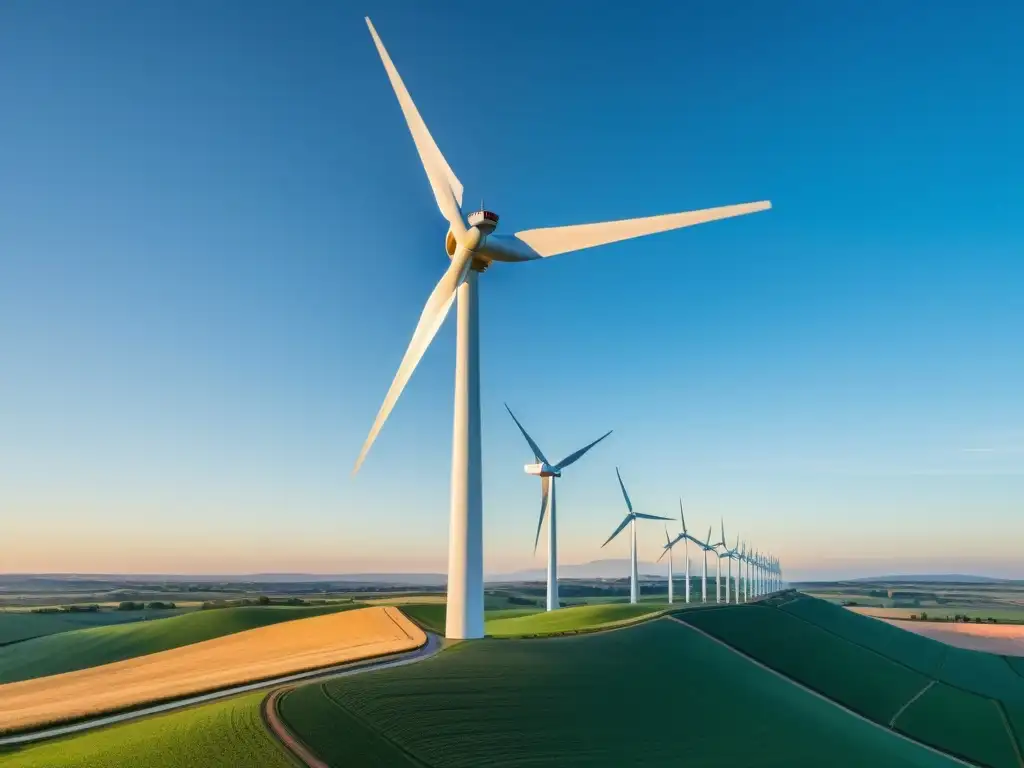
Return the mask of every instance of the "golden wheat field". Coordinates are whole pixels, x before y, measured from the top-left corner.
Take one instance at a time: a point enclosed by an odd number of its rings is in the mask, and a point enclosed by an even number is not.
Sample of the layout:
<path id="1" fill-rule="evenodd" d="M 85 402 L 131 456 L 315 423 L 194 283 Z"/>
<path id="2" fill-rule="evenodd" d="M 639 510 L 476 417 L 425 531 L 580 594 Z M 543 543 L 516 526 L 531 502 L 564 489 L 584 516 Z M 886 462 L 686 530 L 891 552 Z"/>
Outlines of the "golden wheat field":
<path id="1" fill-rule="evenodd" d="M 72 672 L 0 685 L 0 730 L 25 729 L 184 696 L 374 656 L 413 649 L 427 642 L 425 634 L 396 608 L 379 606 L 280 623 L 144 656 Z"/>

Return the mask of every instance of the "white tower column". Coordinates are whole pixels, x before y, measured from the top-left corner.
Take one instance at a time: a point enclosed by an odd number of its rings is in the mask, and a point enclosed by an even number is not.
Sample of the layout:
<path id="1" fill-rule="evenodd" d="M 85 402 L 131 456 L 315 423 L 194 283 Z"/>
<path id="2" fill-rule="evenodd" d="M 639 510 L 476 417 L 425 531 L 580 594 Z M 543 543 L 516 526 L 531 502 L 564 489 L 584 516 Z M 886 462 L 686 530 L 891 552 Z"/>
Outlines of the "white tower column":
<path id="1" fill-rule="evenodd" d="M 483 638 L 484 634 L 482 540 L 482 491 L 479 383 L 479 299 L 477 290 L 478 272 L 471 270 L 457 292 L 457 330 L 454 416 L 446 624 L 445 637 L 455 639 Z"/>
<path id="2" fill-rule="evenodd" d="M 669 558 L 668 569 L 668 603 L 671 604 L 674 602 L 673 597 L 673 581 L 674 577 L 673 572 L 673 556 L 671 548 L 668 554 Z"/>
<path id="3" fill-rule="evenodd" d="M 730 587 L 730 583 L 732 579 L 732 559 L 731 556 L 728 560 L 728 568 L 725 583 L 725 601 L 727 605 L 731 602 Z"/>
<path id="4" fill-rule="evenodd" d="M 716 552 L 716 574 L 715 578 L 716 594 L 716 603 L 721 603 L 721 558 Z"/>
<path id="5" fill-rule="evenodd" d="M 684 551 L 686 560 L 685 569 L 685 601 L 688 605 L 691 599 L 690 584 L 690 560 L 688 554 L 688 540 L 684 540 Z"/>
<path id="6" fill-rule="evenodd" d="M 547 611 L 559 609 L 557 562 L 556 509 L 556 499 L 555 495 L 556 483 L 556 477 L 550 477 L 550 483 L 547 512 L 548 518 L 548 552 L 547 575 Z"/>
<path id="7" fill-rule="evenodd" d="M 707 604 L 707 553 L 705 550 L 704 553 L 702 567 L 702 602 Z"/>
<path id="8" fill-rule="evenodd" d="M 630 597 L 630 602 L 634 604 L 638 602 L 638 575 L 637 554 L 636 531 L 636 519 L 635 517 L 630 521 L 631 533 L 631 574 Z"/>

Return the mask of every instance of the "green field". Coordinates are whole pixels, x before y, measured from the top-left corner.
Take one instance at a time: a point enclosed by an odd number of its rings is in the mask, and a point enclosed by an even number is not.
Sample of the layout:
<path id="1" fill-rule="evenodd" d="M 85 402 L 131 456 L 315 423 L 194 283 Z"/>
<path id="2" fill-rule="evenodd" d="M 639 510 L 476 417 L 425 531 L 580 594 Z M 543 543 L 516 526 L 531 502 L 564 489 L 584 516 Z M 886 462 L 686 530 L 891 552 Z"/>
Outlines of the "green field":
<path id="1" fill-rule="evenodd" d="M 144 768 L 240 768 L 244 766 L 259 766 L 263 768 L 294 768 L 294 764 L 269 734 L 262 722 L 259 707 L 266 692 L 259 692 L 110 728 L 8 752 L 0 752 L 0 765 L 4 768 L 122 768 L 129 765 Z"/>
<path id="2" fill-rule="evenodd" d="M 104 610 L 92 612 L 33 613 L 19 610 L 0 611 L 0 647 L 8 644 L 44 636 L 91 627 L 114 625 L 178 616 L 192 609 L 172 609 L 167 610 L 118 611 L 114 610 Z"/>
<path id="3" fill-rule="evenodd" d="M 777 670 L 884 725 L 890 725 L 923 742 L 995 768 L 1021 768 L 1017 750 L 1024 746 L 1024 678 L 1015 673 L 1012 658 L 955 648 L 828 603 L 805 597 L 778 606 L 744 606 L 687 614 L 682 618 Z M 893 716 L 919 692 L 935 682 L 892 722 Z"/>
<path id="4" fill-rule="evenodd" d="M 489 636 L 504 637 L 557 634 L 610 628 L 619 624 L 631 622 L 643 617 L 656 615 L 669 607 L 667 603 L 607 603 L 564 608 L 549 612 L 536 612 L 528 615 L 487 617 L 485 631 Z"/>
<path id="5" fill-rule="evenodd" d="M 311 617 L 358 607 L 359 603 L 348 603 L 338 606 L 287 607 L 283 606 L 254 606 L 198 611 L 184 615 L 160 620 L 74 630 L 25 641 L 0 648 L 0 684 L 92 667 L 195 643 L 246 630 L 290 620 Z"/>
<path id="6" fill-rule="evenodd" d="M 792 616 L 783 610 L 759 605 L 744 605 L 704 611 L 695 611 L 682 616 L 685 621 L 720 639 L 770 667 L 875 721 L 887 724 L 905 703 L 929 683 L 929 678 L 896 662 Z"/>
<path id="7" fill-rule="evenodd" d="M 514 607 L 485 611 L 485 631 L 488 636 L 499 637 L 514 637 L 563 634 L 609 628 L 621 623 L 628 623 L 644 616 L 652 616 L 667 609 L 668 605 L 664 603 L 645 603 L 633 605 L 621 602 L 569 607 L 546 613 L 537 608 Z M 401 605 L 401 610 L 423 627 L 436 633 L 443 634 L 446 606 L 442 604 Z"/>
<path id="8" fill-rule="evenodd" d="M 685 763 L 711 768 L 742 765 L 947 766 L 951 761 L 852 716 L 675 621 L 663 618 L 614 632 L 548 639 L 483 641 L 460 644 L 417 664 L 302 687 L 285 694 L 280 703 L 281 713 L 297 734 L 331 765 L 558 766 L 661 766 Z"/>

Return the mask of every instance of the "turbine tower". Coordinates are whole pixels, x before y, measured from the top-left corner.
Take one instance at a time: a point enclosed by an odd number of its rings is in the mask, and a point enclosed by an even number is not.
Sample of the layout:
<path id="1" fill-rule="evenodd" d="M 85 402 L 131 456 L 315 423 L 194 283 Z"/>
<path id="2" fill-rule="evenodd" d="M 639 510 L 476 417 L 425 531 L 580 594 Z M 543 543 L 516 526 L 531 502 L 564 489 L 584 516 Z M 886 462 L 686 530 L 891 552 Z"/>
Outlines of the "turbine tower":
<path id="1" fill-rule="evenodd" d="M 527 474 L 539 476 L 541 480 L 541 508 L 535 540 L 534 554 L 537 548 L 542 525 L 546 515 L 548 519 L 547 599 L 547 611 L 556 610 L 559 606 L 557 575 L 556 497 L 555 492 L 555 479 L 561 476 L 561 471 L 573 464 L 597 444 L 610 435 L 611 431 L 566 457 L 556 464 L 551 465 L 537 444 L 526 431 L 506 403 L 506 409 L 526 440 L 538 463 L 525 465 L 524 469 Z"/>
<path id="2" fill-rule="evenodd" d="M 630 602 L 634 604 L 638 602 L 639 595 L 636 532 L 636 519 L 668 520 L 669 518 L 634 512 L 632 504 L 624 485 L 617 466 L 616 471 L 618 480 L 628 511 L 625 518 L 606 541 L 602 544 L 602 548 L 614 539 L 628 524 L 631 528 L 631 577 Z"/>
<path id="3" fill-rule="evenodd" d="M 434 141 L 371 21 L 365 20 L 398 101 L 441 214 L 449 225 L 443 247 L 451 262 L 427 300 L 409 344 L 352 470 L 356 474 L 413 372 L 441 326 L 454 302 L 458 299 L 456 345 L 446 637 L 459 639 L 483 637 L 482 471 L 479 376 L 478 277 L 494 262 L 524 262 L 769 209 L 771 204 L 765 201 L 635 219 L 578 225 L 521 230 L 512 235 L 493 235 L 499 216 L 484 209 L 462 216 L 463 187 Z M 448 105 L 459 109 L 460 100 Z"/>
<path id="4" fill-rule="evenodd" d="M 731 549 L 725 544 L 726 538 L 724 530 L 724 520 L 721 527 L 721 539 L 723 543 L 723 553 L 719 556 L 728 559 L 728 569 L 725 584 L 725 601 L 727 605 L 731 602 L 732 563 L 732 561 L 738 557 L 738 539 L 735 547 Z"/>
<path id="5" fill-rule="evenodd" d="M 668 564 L 668 604 L 674 603 L 674 584 L 673 561 L 672 550 L 675 544 L 684 539 L 683 534 L 678 535 L 674 540 L 670 538 L 666 527 L 665 529 L 666 543 L 663 548 L 663 552 L 658 559 L 659 562 L 667 553 L 669 557 Z"/>
<path id="6" fill-rule="evenodd" d="M 709 551 L 714 552 L 718 544 L 710 544 L 712 528 L 710 525 L 706 541 L 702 541 L 694 539 L 695 542 L 703 551 L 702 582 L 702 602 L 707 604 L 707 555 Z"/>
<path id="7" fill-rule="evenodd" d="M 690 560 L 688 552 L 688 543 L 691 541 L 699 546 L 701 542 L 690 534 L 688 532 L 685 522 L 682 500 L 680 498 L 680 516 L 682 531 L 679 538 L 683 539 L 686 560 L 685 577 L 685 602 L 689 603 L 691 599 L 690 578 Z"/>
<path id="8" fill-rule="evenodd" d="M 751 597 L 751 566 L 752 550 L 748 548 L 746 542 L 744 542 L 744 559 L 745 567 L 744 590 L 744 602 L 749 602 Z"/>

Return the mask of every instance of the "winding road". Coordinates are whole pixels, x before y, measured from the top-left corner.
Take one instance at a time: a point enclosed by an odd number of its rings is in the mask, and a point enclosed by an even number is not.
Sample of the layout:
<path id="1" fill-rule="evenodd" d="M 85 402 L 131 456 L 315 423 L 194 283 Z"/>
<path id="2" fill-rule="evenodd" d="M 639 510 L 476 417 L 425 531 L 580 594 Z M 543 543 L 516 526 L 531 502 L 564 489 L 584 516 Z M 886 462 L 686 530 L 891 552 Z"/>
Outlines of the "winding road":
<path id="1" fill-rule="evenodd" d="M 233 687 L 124 712 L 30 732 L 0 737 L 0 746 L 22 745 L 86 731 L 180 709 L 249 692 L 273 688 L 293 683 L 329 679 L 414 663 L 436 654 L 442 647 L 441 639 L 433 633 L 425 632 L 427 639 L 425 644 L 413 650 L 381 657 L 352 662 L 288 675 Z"/>

